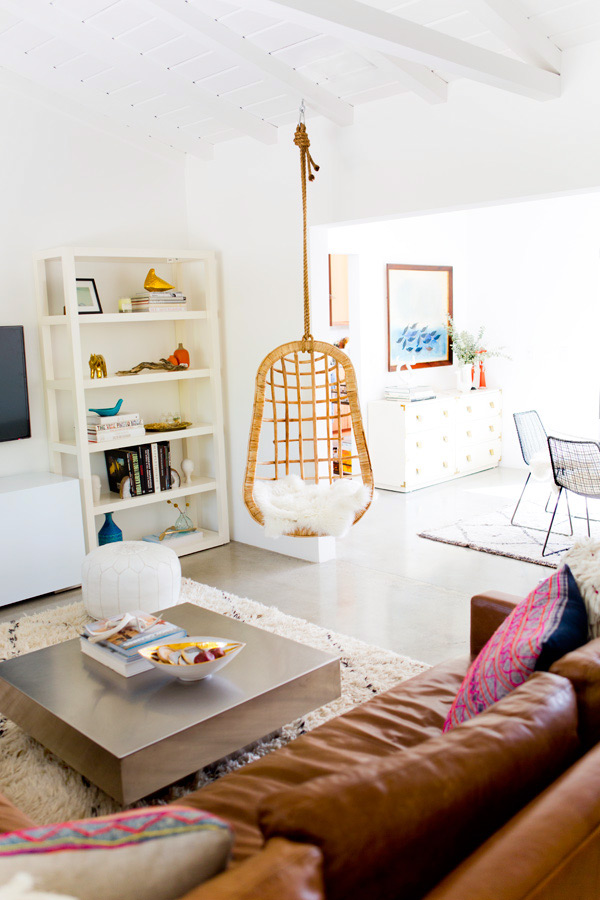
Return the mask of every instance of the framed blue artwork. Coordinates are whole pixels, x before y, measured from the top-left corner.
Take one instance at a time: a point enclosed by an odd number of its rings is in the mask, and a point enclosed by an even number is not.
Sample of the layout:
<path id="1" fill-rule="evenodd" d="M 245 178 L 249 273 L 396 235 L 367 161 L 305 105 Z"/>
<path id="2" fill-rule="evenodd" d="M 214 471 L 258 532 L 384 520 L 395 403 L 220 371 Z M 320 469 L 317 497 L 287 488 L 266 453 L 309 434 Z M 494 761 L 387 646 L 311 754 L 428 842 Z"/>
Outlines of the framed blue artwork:
<path id="1" fill-rule="evenodd" d="M 452 266 L 428 266 L 387 264 L 388 339 L 388 372 L 404 367 L 419 368 L 452 365 L 452 348 L 447 329 L 448 318 L 452 316 Z"/>

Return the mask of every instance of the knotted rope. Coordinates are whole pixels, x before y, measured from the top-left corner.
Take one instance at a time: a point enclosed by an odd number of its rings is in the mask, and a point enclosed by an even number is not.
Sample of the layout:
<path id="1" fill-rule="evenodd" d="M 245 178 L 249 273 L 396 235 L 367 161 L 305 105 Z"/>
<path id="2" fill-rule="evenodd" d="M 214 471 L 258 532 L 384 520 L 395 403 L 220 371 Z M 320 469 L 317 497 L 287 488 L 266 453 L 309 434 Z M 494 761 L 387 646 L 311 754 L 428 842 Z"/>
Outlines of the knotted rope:
<path id="1" fill-rule="evenodd" d="M 304 277 L 304 333 L 303 338 L 304 350 L 308 342 L 312 346 L 313 339 L 310 329 L 310 309 L 308 263 L 307 230 L 307 193 L 306 188 L 307 172 L 309 181 L 313 181 L 315 177 L 312 170 L 318 171 L 319 167 L 313 160 L 309 151 L 310 143 L 305 124 L 301 122 L 296 129 L 294 137 L 294 143 L 300 150 L 303 220 L 303 255 Z"/>

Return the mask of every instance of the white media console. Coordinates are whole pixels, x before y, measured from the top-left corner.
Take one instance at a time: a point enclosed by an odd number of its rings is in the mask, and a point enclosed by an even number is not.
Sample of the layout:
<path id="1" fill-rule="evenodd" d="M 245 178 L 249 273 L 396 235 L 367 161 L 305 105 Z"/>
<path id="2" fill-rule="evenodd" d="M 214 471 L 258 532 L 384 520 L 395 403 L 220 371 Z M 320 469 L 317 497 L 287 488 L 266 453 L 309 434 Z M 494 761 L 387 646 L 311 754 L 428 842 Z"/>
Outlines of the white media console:
<path id="1" fill-rule="evenodd" d="M 29 473 L 0 478 L 0 571 L 2 575 L 0 591 L 0 605 L 5 605 L 81 584 L 81 568 L 85 552 L 79 483 L 77 479 L 49 473 Z"/>

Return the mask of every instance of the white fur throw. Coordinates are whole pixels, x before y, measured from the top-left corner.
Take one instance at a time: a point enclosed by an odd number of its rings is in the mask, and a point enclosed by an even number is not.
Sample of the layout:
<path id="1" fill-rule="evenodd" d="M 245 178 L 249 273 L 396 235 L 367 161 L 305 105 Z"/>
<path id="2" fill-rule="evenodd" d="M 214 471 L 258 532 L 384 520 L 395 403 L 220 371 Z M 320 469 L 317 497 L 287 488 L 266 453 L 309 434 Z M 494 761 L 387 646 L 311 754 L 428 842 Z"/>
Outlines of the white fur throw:
<path id="1" fill-rule="evenodd" d="M 298 476 L 292 474 L 275 481 L 259 481 L 255 483 L 253 497 L 264 518 L 265 531 L 268 537 L 277 537 L 304 528 L 323 536 L 343 537 L 349 530 L 357 513 L 368 505 L 371 495 L 370 489 L 360 481 L 347 478 L 338 479 L 331 484 L 322 481 L 318 484 L 306 483 Z"/>
<path id="2" fill-rule="evenodd" d="M 587 539 L 576 542 L 570 550 L 562 557 L 561 564 L 567 564 L 571 570 L 584 601 L 588 616 L 589 639 L 600 637 L 600 540 Z"/>
<path id="3" fill-rule="evenodd" d="M 546 450 L 534 454 L 530 460 L 529 469 L 533 479 L 540 482 L 551 481 L 555 489 L 552 465 L 548 450 Z"/>
<path id="4" fill-rule="evenodd" d="M 0 900 L 75 900 L 77 899 L 67 895 L 51 893 L 44 891 L 37 891 L 33 889 L 34 882 L 31 875 L 25 872 L 21 872 L 14 875 L 9 882 L 0 887 Z"/>

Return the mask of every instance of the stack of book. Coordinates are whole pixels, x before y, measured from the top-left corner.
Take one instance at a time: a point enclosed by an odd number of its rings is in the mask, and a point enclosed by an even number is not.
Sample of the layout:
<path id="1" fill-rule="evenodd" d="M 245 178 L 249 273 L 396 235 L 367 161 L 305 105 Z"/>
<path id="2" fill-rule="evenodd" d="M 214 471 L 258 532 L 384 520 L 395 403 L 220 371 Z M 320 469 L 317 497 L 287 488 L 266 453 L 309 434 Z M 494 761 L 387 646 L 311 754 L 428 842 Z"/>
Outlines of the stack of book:
<path id="1" fill-rule="evenodd" d="M 121 494 L 121 483 L 125 477 L 129 477 L 131 497 L 168 490 L 172 488 L 170 446 L 168 440 L 154 443 L 105 451 L 106 464 L 110 491 Z"/>
<path id="2" fill-rule="evenodd" d="M 435 399 L 436 395 L 432 388 L 426 385 L 404 386 L 406 385 L 390 385 L 385 387 L 384 396 L 386 400 L 399 400 L 411 402 L 419 401 L 429 399 Z"/>
<path id="3" fill-rule="evenodd" d="M 113 416 L 100 416 L 96 414 L 88 414 L 87 419 L 88 442 L 102 442 L 127 439 L 144 436 L 145 432 L 144 424 L 138 413 L 121 413 Z"/>
<path id="4" fill-rule="evenodd" d="M 142 616 L 150 626 L 142 632 L 130 626 L 114 634 L 106 640 L 91 643 L 89 633 L 84 633 L 80 639 L 81 651 L 86 655 L 124 676 L 128 677 L 152 669 L 153 665 L 138 654 L 141 647 L 161 642 L 177 642 L 187 637 L 187 632 L 181 627 L 145 613 L 136 612 L 134 615 Z M 105 620 L 90 627 L 92 632 L 110 627 L 110 620 Z"/>
<path id="5" fill-rule="evenodd" d="M 171 290 L 166 291 L 155 292 L 145 291 L 134 295 L 131 299 L 133 312 L 184 312 L 186 309 L 186 297 L 181 291 Z"/>

